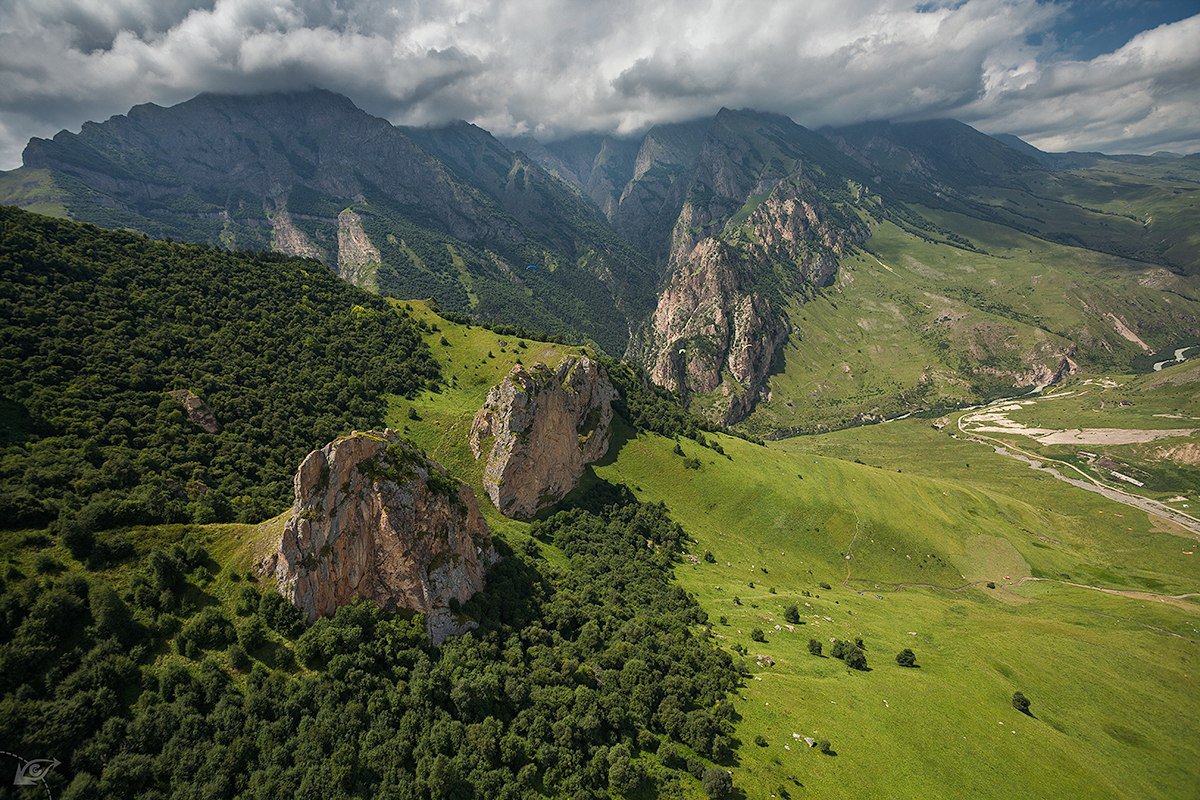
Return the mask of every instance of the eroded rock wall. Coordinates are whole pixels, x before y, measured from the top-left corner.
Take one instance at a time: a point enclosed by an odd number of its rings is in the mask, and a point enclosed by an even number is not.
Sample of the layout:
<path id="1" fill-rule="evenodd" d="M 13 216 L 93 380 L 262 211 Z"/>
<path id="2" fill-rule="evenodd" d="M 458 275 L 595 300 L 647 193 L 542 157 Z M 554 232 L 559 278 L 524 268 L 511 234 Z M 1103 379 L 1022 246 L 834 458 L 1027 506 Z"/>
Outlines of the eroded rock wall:
<path id="1" fill-rule="evenodd" d="M 275 576 L 281 593 L 310 619 L 329 615 L 355 597 L 367 598 L 387 610 L 407 609 L 425 614 L 435 640 L 455 631 L 450 612 L 451 601 L 465 602 L 483 587 L 486 567 L 497 559 L 488 528 L 479 511 L 473 491 L 391 432 L 355 432 L 308 454 L 294 477 L 295 502 L 277 549 L 263 564 L 263 571 Z"/>
<path id="2" fill-rule="evenodd" d="M 554 370 L 541 363 L 528 368 L 518 364 L 503 381 L 490 390 L 483 406 L 475 416 L 470 433 L 470 445 L 475 458 L 486 458 L 484 486 L 494 504 L 506 516 L 529 520 L 543 509 L 562 499 L 577 483 L 586 465 L 607 453 L 614 389 L 600 364 L 585 356 L 567 358 Z"/>

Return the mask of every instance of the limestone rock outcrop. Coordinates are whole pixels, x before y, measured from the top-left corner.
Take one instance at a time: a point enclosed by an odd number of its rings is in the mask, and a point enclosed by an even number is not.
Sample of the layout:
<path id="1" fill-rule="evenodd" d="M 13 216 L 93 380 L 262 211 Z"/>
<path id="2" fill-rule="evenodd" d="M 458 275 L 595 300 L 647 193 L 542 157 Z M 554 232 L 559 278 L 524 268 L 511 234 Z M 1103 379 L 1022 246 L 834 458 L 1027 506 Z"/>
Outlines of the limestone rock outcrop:
<path id="1" fill-rule="evenodd" d="M 168 396 L 180 403 L 187 418 L 207 432 L 216 434 L 220 431 L 220 425 L 214 414 L 203 399 L 188 390 L 182 389 L 168 392 Z"/>
<path id="2" fill-rule="evenodd" d="M 273 231 L 272 246 L 275 251 L 294 256 L 319 260 L 323 260 L 323 255 L 319 247 L 313 244 L 307 235 L 293 221 L 289 213 L 285 210 L 280 210 L 271 217 Z"/>
<path id="3" fill-rule="evenodd" d="M 807 180 L 799 178 L 778 182 L 737 228 L 730 228 L 718 235 L 696 239 L 695 231 L 705 229 L 689 204 L 680 215 L 671 255 L 672 270 L 645 333 L 641 355 L 655 383 L 687 395 L 721 392 L 699 412 L 727 426 L 745 418 L 765 391 L 768 372 L 790 329 L 784 310 L 790 298 L 802 299 L 833 281 L 839 257 L 868 234 L 867 228 L 846 214 L 814 199 L 819 194 Z"/>
<path id="4" fill-rule="evenodd" d="M 480 513 L 473 491 L 391 432 L 355 432 L 308 454 L 294 477 L 295 501 L 276 551 L 261 564 L 262 572 L 275 576 L 281 593 L 310 619 L 329 615 L 355 597 L 367 598 L 387 610 L 407 609 L 424 614 L 435 642 L 463 629 L 449 609 L 453 601 L 464 602 L 483 587 L 485 568 L 497 559 L 488 528 Z"/>
<path id="5" fill-rule="evenodd" d="M 484 486 L 493 503 L 505 516 L 531 520 L 538 512 L 563 498 L 577 483 L 586 465 L 602 457 L 608 449 L 614 389 L 602 367 L 587 356 L 567 357 L 555 370 L 539 363 L 529 368 L 517 364 L 506 378 L 490 390 L 484 404 L 474 418 L 468 442 L 476 459 L 485 457 Z"/>
<path id="6" fill-rule="evenodd" d="M 381 261 L 380 253 L 376 246 L 371 242 L 362 225 L 361 217 L 352 210 L 346 209 L 338 215 L 338 249 L 337 253 L 338 271 L 342 278 L 355 285 L 373 291 L 378 289 L 377 274 Z"/>

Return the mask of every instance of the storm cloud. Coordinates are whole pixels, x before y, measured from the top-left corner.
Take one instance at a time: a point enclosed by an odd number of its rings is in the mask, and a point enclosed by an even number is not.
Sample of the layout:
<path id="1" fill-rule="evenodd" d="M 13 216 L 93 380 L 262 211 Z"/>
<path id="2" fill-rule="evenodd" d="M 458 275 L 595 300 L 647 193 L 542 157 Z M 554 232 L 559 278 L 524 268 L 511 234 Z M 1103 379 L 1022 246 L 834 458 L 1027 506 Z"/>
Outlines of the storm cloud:
<path id="1" fill-rule="evenodd" d="M 0 0 L 0 168 L 16 167 L 26 140 L 123 112 L 139 102 L 176 103 L 203 91 L 246 92 L 319 86 L 345 93 L 363 108 L 398 123 L 424 124 L 464 118 L 500 134 L 532 133 L 545 139 L 581 131 L 634 133 L 653 123 L 694 118 L 730 105 L 784 113 L 810 127 L 885 118 L 956 117 L 989 132 L 1013 132 L 1046 149 L 1092 149 L 1133 152 L 1200 150 L 1200 14 L 1143 31 L 1114 51 L 1079 59 L 1054 34 L 1072 4 L 1016 0 L 914 3 L 889 0 L 816 0 L 780 3 L 685 0 L 638 1 L 512 0 L 508 2 L 331 0 Z"/>

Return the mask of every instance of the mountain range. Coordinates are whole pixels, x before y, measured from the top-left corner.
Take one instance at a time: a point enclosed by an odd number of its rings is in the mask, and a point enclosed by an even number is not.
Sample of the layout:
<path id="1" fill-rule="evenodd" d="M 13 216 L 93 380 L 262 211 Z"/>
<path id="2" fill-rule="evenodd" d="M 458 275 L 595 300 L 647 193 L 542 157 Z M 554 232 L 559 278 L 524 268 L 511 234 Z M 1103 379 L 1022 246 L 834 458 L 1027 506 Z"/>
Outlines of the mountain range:
<path id="1" fill-rule="evenodd" d="M 958 121 L 877 122 L 813 131 L 781 115 L 725 108 L 710 118 L 655 126 L 636 137 L 582 135 L 547 143 L 526 137 L 502 140 L 467 122 L 424 128 L 398 127 L 325 90 L 262 95 L 202 95 L 170 108 L 141 104 L 120 117 L 28 143 L 21 168 L 0 175 L 0 202 L 105 226 L 236 249 L 268 249 L 320 261 L 352 283 L 389 297 L 434 299 L 443 312 L 595 344 L 643 363 L 654 382 L 680 393 L 708 419 L 768 436 L 837 427 L 920 409 L 969 402 L 1054 380 L 1066 371 L 1125 365 L 1196 338 L 1200 330 L 1200 239 L 1195 224 L 1200 157 L 1046 154 L 1012 136 L 990 137 Z"/>

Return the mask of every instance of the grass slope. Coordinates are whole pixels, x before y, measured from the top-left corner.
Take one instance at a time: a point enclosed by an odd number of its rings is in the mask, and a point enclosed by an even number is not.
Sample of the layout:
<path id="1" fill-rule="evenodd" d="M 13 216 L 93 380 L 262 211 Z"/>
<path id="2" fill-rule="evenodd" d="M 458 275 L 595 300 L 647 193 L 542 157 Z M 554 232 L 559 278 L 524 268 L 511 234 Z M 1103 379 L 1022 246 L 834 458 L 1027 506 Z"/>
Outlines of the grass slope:
<path id="1" fill-rule="evenodd" d="M 888 221 L 876 226 L 863 251 L 843 260 L 837 283 L 811 300 L 788 309 L 793 332 L 781 354 L 778 371 L 770 380 L 771 396 L 743 426 L 756 434 L 814 432 L 901 414 L 916 408 L 949 406 L 1010 393 L 1014 385 L 1034 385 L 1036 366 L 1053 372 L 1066 353 L 1087 371 L 1127 371 L 1135 361 L 1148 363 L 1146 352 L 1177 347 L 1200 335 L 1200 280 L 1107 255 L 1052 243 L 1000 226 L 956 214 L 922 210 L 940 228 L 969 239 L 981 252 L 962 249 L 936 233 L 910 231 Z M 1146 347 L 1130 339 L 1139 336 Z"/>
<path id="2" fill-rule="evenodd" d="M 1183 797 L 1195 794 L 1199 697 L 1195 687 L 1200 604 L 1110 595 L 1054 581 L 1176 595 L 1200 588 L 1200 561 L 1182 554 L 1197 544 L 1183 533 L 1123 506 L 1069 487 L 918 420 L 758 445 L 714 434 L 730 458 L 683 439 L 684 456 L 700 458 L 701 470 L 688 470 L 670 439 L 617 425 L 610 454 L 592 469 L 597 478 L 628 486 L 641 500 L 663 501 L 695 540 L 695 562 L 680 565 L 676 578 L 702 602 L 724 647 L 747 647 L 752 674 L 738 698 L 740 746 L 734 780 L 747 797 Z M 414 302 L 412 314 L 438 329 L 427 336 L 451 383 L 445 391 L 392 402 L 391 422 L 480 492 L 479 467 L 464 446 L 471 417 L 489 389 L 518 359 L 555 361 L 574 348 L 526 342 L 442 320 Z M 852 672 L 841 661 L 809 655 L 808 639 L 864 638 L 871 672 Z M 484 501 L 485 516 L 500 534 L 517 542 L 528 526 L 502 518 Z M 1034 718 L 1019 715 L 1008 702 L 1016 689 L 1032 697 Z M 808 749 L 793 733 L 832 741 L 834 758 Z M 901 669 L 893 657 L 903 647 L 915 649 L 921 669 Z M 794 601 L 805 624 L 787 630 L 782 611 Z M 755 655 L 770 655 L 776 665 L 759 668 Z M 755 627 L 766 631 L 765 644 L 749 638 Z"/>
<path id="3" fill-rule="evenodd" d="M 662 500 L 716 562 L 681 566 L 680 584 L 697 594 L 722 636 L 776 662 L 747 683 L 739 702 L 742 763 L 735 780 L 750 796 L 837 797 L 1108 797 L 1185 796 L 1195 788 L 1195 673 L 1200 607 L 1178 608 L 1044 582 L 1017 584 L 1024 576 L 1057 577 L 1077 583 L 1183 592 L 1200 587 L 1200 562 L 1180 554 L 1195 543 L 1163 532 L 1145 516 L 1020 470 L 981 448 L 899 422 L 761 449 L 737 440 L 721 440 L 732 461 L 709 456 L 699 476 L 688 475 L 666 441 L 650 435 L 630 440 L 598 474 L 634 487 L 642 499 Z M 854 438 L 858 454 L 910 463 L 926 454 L 962 463 L 960 470 L 922 476 L 816 455 L 826 438 Z M 810 656 L 807 641 L 863 636 L 872 673 L 855 673 L 833 659 Z M 1015 689 L 1037 698 L 1032 720 L 1013 712 L 1007 700 Z M 831 759 L 808 749 L 791 734 L 829 739 L 839 755 Z M 893 655 L 906 646 L 917 651 L 920 671 L 898 668 Z M 798 604 L 805 624 L 789 632 L 781 614 L 788 603 Z M 873 439 L 883 429 L 902 431 L 894 443 Z M 767 643 L 755 643 L 748 636 L 754 627 L 767 631 Z M 950 590 L 895 584 L 937 584 Z"/>

